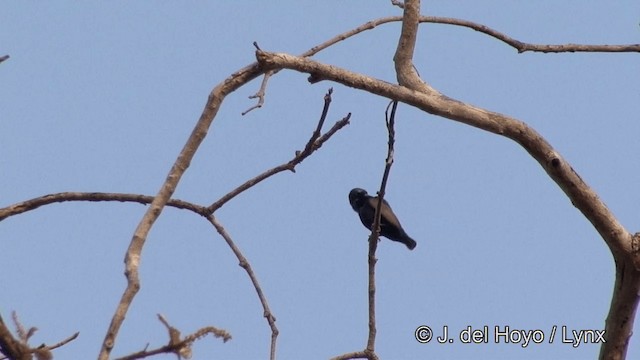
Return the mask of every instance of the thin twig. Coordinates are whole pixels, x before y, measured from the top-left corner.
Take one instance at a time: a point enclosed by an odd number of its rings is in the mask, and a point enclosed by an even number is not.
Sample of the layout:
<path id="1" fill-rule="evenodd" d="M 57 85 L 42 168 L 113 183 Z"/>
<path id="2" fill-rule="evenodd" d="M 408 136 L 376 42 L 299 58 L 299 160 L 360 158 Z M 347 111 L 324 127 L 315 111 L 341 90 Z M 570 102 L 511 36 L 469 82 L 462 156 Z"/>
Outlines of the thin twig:
<path id="1" fill-rule="evenodd" d="M 42 206 L 57 203 L 72 201 L 79 201 L 100 202 L 104 201 L 133 202 L 146 205 L 151 203 L 155 197 L 146 195 L 134 194 L 117 193 L 85 192 L 64 192 L 60 193 L 49 194 L 10 205 L 4 208 L 0 208 L 0 221 L 13 216 L 36 209 Z M 188 210 L 203 216 L 207 215 L 206 207 L 194 204 L 183 200 L 175 199 L 171 199 L 167 202 L 167 206 Z"/>
<path id="2" fill-rule="evenodd" d="M 529 51 L 534 52 L 553 53 L 576 52 L 640 52 L 640 44 L 599 45 L 591 44 L 542 44 L 526 43 L 515 39 L 490 27 L 466 20 L 444 17 L 420 16 L 420 22 L 444 24 L 466 27 L 493 37 L 516 49 L 520 54 Z"/>
<path id="3" fill-rule="evenodd" d="M 372 227 L 372 232 L 369 238 L 368 257 L 368 333 L 368 337 L 365 352 L 368 353 L 375 353 L 375 342 L 377 331 L 376 327 L 375 304 L 375 295 L 376 291 L 375 280 L 375 265 L 377 262 L 375 255 L 379 238 L 380 206 L 382 202 L 382 198 L 379 198 L 378 205 L 376 208 L 374 225 Z"/>
<path id="4" fill-rule="evenodd" d="M 249 96 L 249 99 L 258 98 L 258 102 L 254 105 L 240 114 L 243 116 L 255 109 L 260 108 L 264 105 L 264 101 L 266 94 L 266 89 L 268 82 L 269 78 L 274 74 L 274 71 L 268 71 L 263 75 L 263 79 L 259 91 L 253 95 Z"/>
<path id="5" fill-rule="evenodd" d="M 49 346 L 46 347 L 50 350 L 52 350 L 58 348 L 65 345 L 70 342 L 74 340 L 79 336 L 79 332 L 77 332 L 67 338 L 53 345 Z"/>
<path id="6" fill-rule="evenodd" d="M 324 104 L 320 119 L 314 132 L 311 137 L 312 139 L 316 139 L 320 136 L 322 128 L 328 112 L 332 99 L 333 88 L 329 88 L 327 92 L 324 97 Z M 307 146 L 308 146 L 312 143 L 308 142 Z"/>
<path id="7" fill-rule="evenodd" d="M 270 358 L 271 360 L 275 360 L 276 348 L 276 341 L 279 331 L 275 323 L 276 319 L 271 311 L 265 296 L 254 272 L 250 264 L 222 225 L 213 215 L 209 215 L 207 218 L 216 229 L 218 233 L 222 236 L 238 260 L 240 265 L 247 273 L 255 289 L 263 308 L 263 315 L 266 319 L 270 327 L 272 333 L 271 337 Z"/>
<path id="8" fill-rule="evenodd" d="M 432 95 L 438 95 L 438 92 L 420 78 L 413 63 L 413 58 L 415 49 L 420 18 L 420 0 L 407 0 L 404 5 L 403 12 L 403 18 L 401 30 L 396 51 L 393 58 L 395 66 L 397 82 L 401 85 Z"/>
<path id="9" fill-rule="evenodd" d="M 288 170 L 295 173 L 295 167 L 317 150 L 334 134 L 349 123 L 350 113 L 345 117 L 335 123 L 331 129 L 321 136 L 319 132 L 325 120 L 329 106 L 331 102 L 331 97 L 332 89 L 330 89 L 325 97 L 325 101 L 322 114 L 315 131 L 307 142 L 303 151 L 297 151 L 293 159 L 288 162 L 270 169 L 247 181 L 222 197 L 210 205 L 207 209 L 209 213 L 213 213 L 230 200 L 244 191 L 266 179 L 280 172 Z"/>

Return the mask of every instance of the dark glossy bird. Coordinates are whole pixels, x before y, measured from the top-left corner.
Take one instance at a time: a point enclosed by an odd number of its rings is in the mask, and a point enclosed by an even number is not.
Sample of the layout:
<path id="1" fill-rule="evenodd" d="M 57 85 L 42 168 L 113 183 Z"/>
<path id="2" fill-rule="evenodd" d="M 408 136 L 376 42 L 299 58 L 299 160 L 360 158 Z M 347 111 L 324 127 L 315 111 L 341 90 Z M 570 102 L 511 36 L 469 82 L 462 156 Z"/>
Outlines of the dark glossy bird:
<path id="1" fill-rule="evenodd" d="M 381 206 L 380 235 L 385 237 L 391 240 L 403 243 L 412 251 L 416 246 L 416 242 L 405 232 L 396 216 L 387 202 L 384 198 Z M 373 224 L 376 209 L 378 202 L 378 197 L 369 196 L 365 190 L 360 188 L 353 188 L 349 194 L 349 201 L 354 211 L 357 212 L 363 225 L 370 230 Z"/>

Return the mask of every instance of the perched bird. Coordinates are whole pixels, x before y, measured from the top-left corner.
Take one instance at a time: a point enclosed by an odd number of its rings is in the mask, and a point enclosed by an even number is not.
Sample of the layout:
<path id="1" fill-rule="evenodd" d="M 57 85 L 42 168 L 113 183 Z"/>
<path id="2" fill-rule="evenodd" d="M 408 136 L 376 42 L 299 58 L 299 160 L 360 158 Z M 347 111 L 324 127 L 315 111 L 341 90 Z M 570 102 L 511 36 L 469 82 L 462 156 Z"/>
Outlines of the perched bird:
<path id="1" fill-rule="evenodd" d="M 381 206 L 380 235 L 385 237 L 391 240 L 403 243 L 412 251 L 416 246 L 416 242 L 405 232 L 396 216 L 387 202 L 384 198 Z M 360 188 L 353 188 L 349 194 L 349 201 L 354 211 L 358 213 L 361 221 L 364 226 L 370 230 L 373 224 L 376 209 L 378 202 L 378 197 L 369 196 L 365 190 Z"/>

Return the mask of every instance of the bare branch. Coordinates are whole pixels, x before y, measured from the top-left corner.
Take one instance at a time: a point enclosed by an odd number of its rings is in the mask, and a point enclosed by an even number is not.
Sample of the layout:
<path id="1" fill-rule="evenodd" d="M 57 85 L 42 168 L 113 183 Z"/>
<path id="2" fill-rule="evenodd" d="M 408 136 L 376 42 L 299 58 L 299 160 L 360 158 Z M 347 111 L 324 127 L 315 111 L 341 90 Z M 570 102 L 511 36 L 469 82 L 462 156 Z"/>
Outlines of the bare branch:
<path id="1" fill-rule="evenodd" d="M 421 91 L 429 94 L 436 95 L 439 93 L 423 81 L 419 76 L 413 64 L 413 58 L 419 25 L 420 11 L 420 0 L 406 0 L 404 6 L 404 11 L 401 32 L 394 58 L 395 67 L 397 80 L 400 85 Z"/>
<path id="2" fill-rule="evenodd" d="M 314 132 L 312 135 L 311 139 L 317 139 L 321 135 L 321 131 L 327 115 L 332 99 L 333 88 L 329 88 L 327 92 L 324 97 L 324 104 L 320 119 Z M 312 146 L 312 142 L 310 140 L 305 148 Z"/>
<path id="3" fill-rule="evenodd" d="M 275 360 L 276 348 L 276 341 L 279 331 L 275 324 L 276 319 L 270 309 L 266 298 L 263 292 L 255 274 L 250 264 L 236 245 L 230 236 L 221 224 L 217 220 L 213 215 L 207 216 L 207 218 L 227 243 L 239 261 L 239 265 L 246 271 L 255 289 L 264 310 L 263 315 L 266 319 L 271 329 L 272 334 L 271 336 L 270 359 Z"/>
<path id="4" fill-rule="evenodd" d="M 614 254 L 616 269 L 616 277 L 612 299 L 608 316 L 605 324 L 605 338 L 606 342 L 602 344 L 599 355 L 599 359 L 604 360 L 622 360 L 626 358 L 629 342 L 633 332 L 633 327 L 640 297 L 640 271 L 638 271 L 637 264 L 627 258 L 622 258 Z M 636 233 L 634 237 L 639 236 Z"/>

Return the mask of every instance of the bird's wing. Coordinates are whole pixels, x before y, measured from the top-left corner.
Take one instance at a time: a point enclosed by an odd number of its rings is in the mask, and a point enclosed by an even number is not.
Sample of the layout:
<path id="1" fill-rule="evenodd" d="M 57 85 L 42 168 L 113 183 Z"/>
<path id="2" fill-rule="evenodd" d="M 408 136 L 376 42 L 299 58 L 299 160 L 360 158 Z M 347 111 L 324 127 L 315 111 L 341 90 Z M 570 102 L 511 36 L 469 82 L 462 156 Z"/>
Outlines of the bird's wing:
<path id="1" fill-rule="evenodd" d="M 400 223 L 398 219 L 393 212 L 387 201 L 383 199 L 383 203 L 381 207 L 381 217 L 387 220 L 387 222 L 396 226 L 401 227 Z M 373 212 L 375 215 L 375 209 L 377 208 L 378 200 L 377 196 L 369 198 L 369 203 L 373 208 Z"/>

